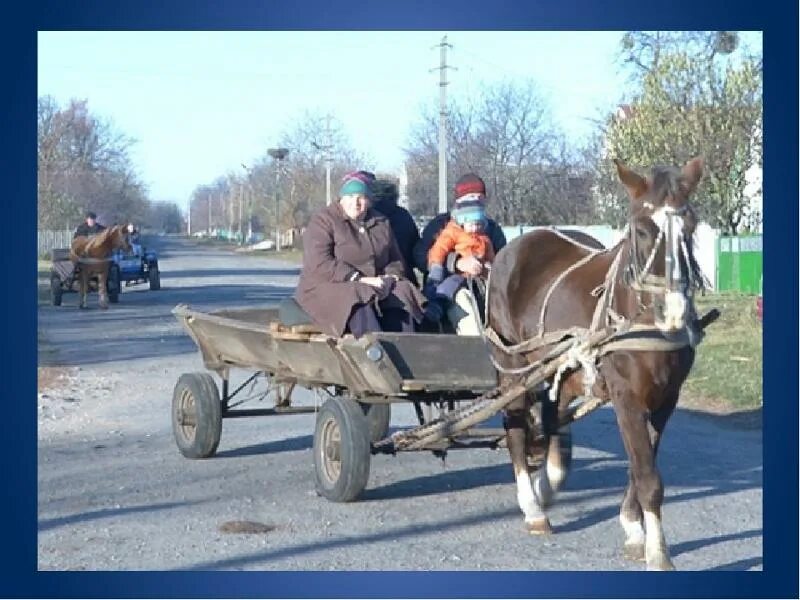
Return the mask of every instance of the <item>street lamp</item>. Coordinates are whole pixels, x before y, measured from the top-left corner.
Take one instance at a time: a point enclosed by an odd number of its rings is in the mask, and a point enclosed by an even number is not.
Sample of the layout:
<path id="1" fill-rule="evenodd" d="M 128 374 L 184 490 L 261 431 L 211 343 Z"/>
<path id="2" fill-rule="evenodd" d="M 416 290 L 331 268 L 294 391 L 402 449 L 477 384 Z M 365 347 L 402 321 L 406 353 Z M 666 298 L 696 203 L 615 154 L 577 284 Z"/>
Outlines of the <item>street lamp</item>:
<path id="1" fill-rule="evenodd" d="M 276 188 L 275 192 L 276 212 L 276 251 L 280 251 L 281 247 L 280 228 L 280 206 L 279 202 L 280 188 L 280 162 L 289 154 L 289 149 L 285 148 L 268 148 L 268 153 L 274 160 L 278 161 L 276 168 Z"/>

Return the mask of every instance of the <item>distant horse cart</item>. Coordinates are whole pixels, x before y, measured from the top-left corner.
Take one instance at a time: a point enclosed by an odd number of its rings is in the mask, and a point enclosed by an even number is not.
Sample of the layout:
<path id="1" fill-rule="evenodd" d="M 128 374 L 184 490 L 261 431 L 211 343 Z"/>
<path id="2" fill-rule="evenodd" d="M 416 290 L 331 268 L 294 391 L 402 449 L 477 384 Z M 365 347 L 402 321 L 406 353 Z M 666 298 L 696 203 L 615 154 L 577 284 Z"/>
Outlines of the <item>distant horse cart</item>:
<path id="1" fill-rule="evenodd" d="M 108 302 L 118 303 L 121 290 L 121 277 L 119 265 L 112 260 L 112 253 L 119 248 L 129 252 L 131 248 L 122 226 L 115 226 L 89 238 L 81 236 L 74 239 L 70 249 L 53 249 L 51 253 L 50 294 L 52 306 L 60 306 L 64 293 L 79 291 L 79 307 L 87 308 L 88 291 L 98 291 L 100 308 L 108 308 Z"/>
<path id="2" fill-rule="evenodd" d="M 72 262 L 69 257 L 70 249 L 52 249 L 51 254 L 52 264 L 50 276 L 50 297 L 52 306 L 61 306 L 64 293 L 78 292 L 78 282 L 80 275 L 80 265 Z M 110 265 L 106 282 L 106 289 L 110 303 L 118 303 L 121 290 L 121 284 L 119 276 L 119 268 L 115 265 Z M 98 287 L 98 276 L 89 278 L 89 290 L 96 292 Z"/>
<path id="3" fill-rule="evenodd" d="M 205 367 L 219 376 L 222 390 L 208 373 L 186 373 L 179 377 L 172 398 L 172 426 L 178 448 L 188 458 L 208 458 L 216 452 L 224 418 L 316 412 L 313 452 L 316 489 L 328 500 L 343 502 L 355 500 L 367 485 L 372 454 L 425 450 L 440 454 L 454 448 L 507 447 L 512 461 L 519 504 L 529 533 L 544 534 L 552 532 L 545 512 L 570 469 L 572 447 L 570 424 L 609 402 L 613 405 L 630 464 L 630 478 L 620 512 L 626 558 L 645 561 L 649 570 L 673 569 L 661 524 L 663 486 L 655 462 L 656 450 L 706 327 L 720 315 L 716 309 L 698 318 L 691 298 L 703 281 L 690 247 L 695 221 L 688 199 L 700 177 L 703 164 L 696 158 L 681 169 L 654 169 L 651 177 L 643 178 L 618 162 L 619 177 L 631 195 L 631 219 L 621 242 L 608 250 L 585 234 L 542 229 L 517 238 L 499 253 L 492 269 L 485 301 L 486 322 L 483 337 L 384 332 L 333 338 L 300 317 L 291 299 L 276 309 L 223 310 L 205 314 L 180 304 L 173 312 L 200 349 Z M 269 408 L 240 409 L 239 393 L 259 375 L 270 383 L 276 405 Z M 398 402 L 412 403 L 420 425 L 388 434 L 389 407 Z M 292 406 L 291 390 L 298 385 L 313 390 L 324 399 L 321 406 Z M 254 372 L 248 381 L 231 391 L 230 372 L 237 367 Z M 504 429 L 487 429 L 478 425 L 502 411 Z"/>

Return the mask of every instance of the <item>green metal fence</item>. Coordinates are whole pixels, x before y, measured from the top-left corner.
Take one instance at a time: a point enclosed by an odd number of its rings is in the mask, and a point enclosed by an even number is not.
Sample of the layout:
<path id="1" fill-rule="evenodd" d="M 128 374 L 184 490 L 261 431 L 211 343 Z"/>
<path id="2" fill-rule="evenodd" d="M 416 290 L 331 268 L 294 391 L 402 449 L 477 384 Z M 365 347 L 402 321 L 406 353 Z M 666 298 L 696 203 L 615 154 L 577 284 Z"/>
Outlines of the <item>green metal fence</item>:
<path id="1" fill-rule="evenodd" d="M 756 294 L 760 292 L 763 264 L 763 240 L 761 234 L 751 236 L 720 236 L 717 241 L 717 254 L 716 287 L 717 291 L 735 291 Z"/>

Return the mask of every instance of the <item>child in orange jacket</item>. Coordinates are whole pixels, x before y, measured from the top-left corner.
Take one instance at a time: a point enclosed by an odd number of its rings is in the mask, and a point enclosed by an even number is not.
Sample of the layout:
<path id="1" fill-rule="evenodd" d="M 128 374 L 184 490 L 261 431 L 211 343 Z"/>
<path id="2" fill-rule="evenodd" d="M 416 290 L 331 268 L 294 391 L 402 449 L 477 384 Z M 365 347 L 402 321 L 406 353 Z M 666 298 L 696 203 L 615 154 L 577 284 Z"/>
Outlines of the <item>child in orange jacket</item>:
<path id="1" fill-rule="evenodd" d="M 451 214 L 452 218 L 434 242 L 428 254 L 428 265 L 429 279 L 440 282 L 444 277 L 444 265 L 448 255 L 453 251 L 462 257 L 468 256 L 476 258 L 484 263 L 491 263 L 494 258 L 494 251 L 491 240 L 484 231 L 486 222 L 485 207 L 482 199 L 475 197 L 468 197 L 459 200 Z M 468 196 L 478 196 L 471 194 Z"/>
<path id="2" fill-rule="evenodd" d="M 463 275 L 456 273 L 446 277 L 445 263 L 452 252 L 458 257 L 471 257 L 477 259 L 486 267 L 494 260 L 495 252 L 491 239 L 485 232 L 487 221 L 485 210 L 485 187 L 482 180 L 475 175 L 470 174 L 461 178 L 456 185 L 456 202 L 451 214 L 451 219 L 436 239 L 428 252 L 428 284 L 425 291 L 431 303 L 440 305 L 439 318 L 446 312 L 453 303 L 459 303 L 456 296 L 464 286 L 466 279 Z M 429 318 L 436 316 L 429 313 Z"/>

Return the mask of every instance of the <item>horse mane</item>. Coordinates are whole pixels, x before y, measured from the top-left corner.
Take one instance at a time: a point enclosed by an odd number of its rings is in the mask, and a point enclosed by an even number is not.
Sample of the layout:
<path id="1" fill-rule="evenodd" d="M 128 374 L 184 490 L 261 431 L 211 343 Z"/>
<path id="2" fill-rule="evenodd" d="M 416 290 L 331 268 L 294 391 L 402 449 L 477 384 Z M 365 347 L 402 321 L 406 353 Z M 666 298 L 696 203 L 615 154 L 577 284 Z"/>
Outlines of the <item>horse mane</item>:
<path id="1" fill-rule="evenodd" d="M 88 251 L 97 248 L 101 246 L 106 242 L 113 231 L 117 226 L 112 227 L 108 227 L 96 235 L 90 238 L 85 247 L 85 251 Z"/>

